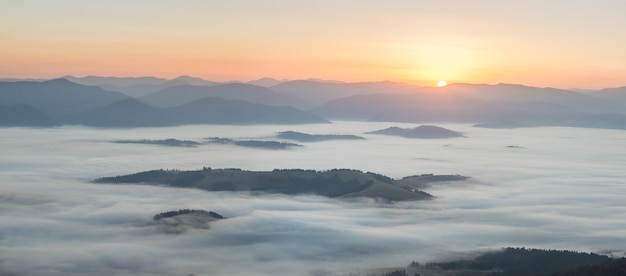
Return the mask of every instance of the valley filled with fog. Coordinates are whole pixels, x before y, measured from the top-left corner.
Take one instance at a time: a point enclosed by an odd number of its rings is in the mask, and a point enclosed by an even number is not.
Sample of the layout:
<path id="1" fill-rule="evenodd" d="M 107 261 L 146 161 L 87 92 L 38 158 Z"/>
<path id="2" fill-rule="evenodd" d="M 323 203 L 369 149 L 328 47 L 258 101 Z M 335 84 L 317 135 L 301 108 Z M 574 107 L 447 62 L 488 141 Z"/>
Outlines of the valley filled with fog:
<path id="1" fill-rule="evenodd" d="M 507 246 L 583 251 L 622 256 L 626 246 L 625 195 L 626 132 L 622 130 L 561 127 L 502 129 L 477 128 L 467 124 L 435 124 L 462 133 L 464 137 L 444 139 L 414 139 L 366 133 L 394 126 L 412 128 L 419 124 L 400 123 L 335 121 L 331 124 L 285 125 L 190 125 L 156 128 L 106 129 L 72 126 L 49 128 L 3 128 L 0 141 L 0 181 L 3 185 L 0 195 L 0 274 L 23 273 L 27 275 L 221 275 L 244 274 L 339 275 L 366 271 L 371 268 L 405 266 L 412 261 L 425 262 L 456 259 Z M 419 174 L 458 174 L 469 176 L 469 180 L 434 184 L 423 189 L 436 198 L 429 200 L 389 203 L 368 199 L 334 199 L 311 195 L 254 194 L 242 192 L 219 192 L 143 185 L 93 184 L 93 179 L 157 169 L 198 170 L 204 167 L 266 170 L 295 168 L 321 170 L 345 168 L 369 171 L 395 178 Z M 170 147 L 159 145 L 113 143 L 118 140 L 169 139 L 199 141 L 211 137 L 290 142 L 276 138 L 276 133 L 285 131 L 297 131 L 314 134 L 358 135 L 366 139 L 305 142 L 300 147 L 283 150 L 238 147 L 231 144 L 202 144 L 196 147 Z M 191 228 L 180 234 L 164 233 L 152 224 L 152 217 L 157 213 L 185 208 L 215 211 L 229 219 L 211 222 L 208 229 Z"/>

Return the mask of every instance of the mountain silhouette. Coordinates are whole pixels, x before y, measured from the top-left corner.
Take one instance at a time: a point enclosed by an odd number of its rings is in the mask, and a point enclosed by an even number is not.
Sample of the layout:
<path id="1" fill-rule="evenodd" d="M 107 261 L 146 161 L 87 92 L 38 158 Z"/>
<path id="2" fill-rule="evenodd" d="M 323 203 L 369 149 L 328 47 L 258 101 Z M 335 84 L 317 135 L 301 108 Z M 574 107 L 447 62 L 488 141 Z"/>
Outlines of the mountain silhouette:
<path id="1" fill-rule="evenodd" d="M 0 82 L 0 102 L 5 105 L 24 104 L 32 106 L 57 119 L 61 118 L 69 114 L 88 110 L 124 99 L 129 97 L 118 92 L 107 91 L 99 87 L 82 85 L 63 79 L 55 79 L 42 82 L 31 82 L 27 81 L 15 82 Z"/>

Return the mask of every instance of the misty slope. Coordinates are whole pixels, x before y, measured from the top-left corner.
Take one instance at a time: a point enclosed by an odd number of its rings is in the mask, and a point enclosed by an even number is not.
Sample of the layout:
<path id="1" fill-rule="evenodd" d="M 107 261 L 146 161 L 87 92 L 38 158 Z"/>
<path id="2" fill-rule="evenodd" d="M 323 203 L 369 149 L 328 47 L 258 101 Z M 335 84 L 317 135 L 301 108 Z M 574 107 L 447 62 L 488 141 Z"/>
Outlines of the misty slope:
<path id="1" fill-rule="evenodd" d="M 466 85 L 454 85 L 450 88 L 433 88 L 422 93 L 404 94 L 379 94 L 351 96 L 331 101 L 313 109 L 314 113 L 329 119 L 414 122 L 418 123 L 435 122 L 487 123 L 494 124 L 503 121 L 511 122 L 515 125 L 540 126 L 565 126 L 611 128 L 626 129 L 626 114 L 620 113 L 621 106 L 575 92 L 519 86 L 524 90 L 529 90 L 528 94 L 522 91 L 510 92 L 495 89 L 510 86 Z"/>
<path id="2" fill-rule="evenodd" d="M 142 103 L 134 99 L 126 99 L 114 103 L 68 116 L 64 120 L 65 123 L 74 124 L 79 124 L 98 127 L 133 127 L 156 126 L 166 126 L 173 125 L 174 121 L 162 110 Z"/>
<path id="3" fill-rule="evenodd" d="M 63 79 L 56 79 L 42 82 L 30 82 L 26 81 L 16 82 L 0 82 L 0 102 L 5 105 L 24 104 L 32 106 L 57 119 L 71 113 L 84 111 L 125 99 L 129 97 L 118 92 L 107 91 L 98 87 L 82 85 Z"/>
<path id="4" fill-rule="evenodd" d="M 512 84 L 482 85 L 484 84 L 452 84 L 439 89 L 447 93 L 451 93 L 494 102 L 498 102 L 522 104 L 527 103 L 538 103 L 540 102 L 557 104 L 577 111 L 602 113 L 609 112 L 624 112 L 625 107 L 621 105 L 598 97 L 594 97 L 593 94 L 586 94 L 567 90 L 551 88 L 543 88 Z"/>
<path id="5" fill-rule="evenodd" d="M 397 185 L 393 179 L 373 173 L 365 173 L 356 170 L 338 169 L 326 171 L 318 171 L 297 169 L 265 171 L 246 171 L 238 169 L 214 169 L 206 168 L 198 171 L 173 171 L 159 170 L 147 171 L 129 175 L 99 178 L 93 181 L 97 183 L 127 183 L 164 184 L 176 187 L 195 188 L 213 191 L 249 191 L 288 194 L 314 194 L 329 197 L 361 197 L 380 198 L 393 201 L 418 200 L 433 198 L 425 192 L 417 191 Z"/>
<path id="6" fill-rule="evenodd" d="M 287 81 L 288 80 L 279 80 L 272 78 L 264 77 L 266 78 L 262 78 L 255 80 L 249 81 L 247 82 L 248 84 L 260 86 L 265 87 L 269 87 L 277 85 Z"/>
<path id="7" fill-rule="evenodd" d="M 295 124 L 318 123 L 329 123 L 328 121 L 310 113 L 286 106 L 273 106 L 261 104 L 257 104 L 239 100 L 227 100 L 220 98 L 208 97 L 165 110 L 178 124 L 280 124 Z"/>
<path id="8" fill-rule="evenodd" d="M 624 106 L 624 109 L 626 109 L 626 86 L 622 87 L 612 88 L 609 88 L 603 89 L 599 91 L 591 93 L 589 94 L 606 100 L 612 101 L 611 102 L 620 104 Z"/>
<path id="9" fill-rule="evenodd" d="M 132 97 L 142 97 L 160 90 L 175 86 L 186 85 L 204 85 L 209 86 L 216 85 L 217 83 L 201 79 L 188 76 L 180 76 L 170 80 L 153 77 L 109 77 L 91 76 L 79 78 L 67 76 L 65 78 L 69 80 L 80 84 L 96 86 L 100 87 L 106 90 L 121 92 Z"/>
<path id="10" fill-rule="evenodd" d="M 187 85 L 177 86 L 161 90 L 149 95 L 140 98 L 143 102 L 159 107 L 171 107 L 192 102 L 196 100 L 208 97 L 217 97 L 230 100 L 243 100 L 251 102 L 272 105 L 289 105 L 296 106 L 298 105 L 295 99 L 282 93 L 279 93 L 264 87 L 249 84 L 239 83 L 228 83 L 212 86 L 207 86 Z"/>
<path id="11" fill-rule="evenodd" d="M 9 106 L 0 105 L 0 126 L 24 126 L 47 127 L 60 125 L 57 121 L 45 114 L 39 110 L 31 106 L 23 104 L 18 104 Z"/>
<path id="12" fill-rule="evenodd" d="M 314 113 L 329 119 L 367 120 L 374 121 L 424 122 L 440 122 L 444 121 L 465 122 L 471 122 L 483 120 L 494 117 L 503 111 L 499 106 L 491 106 L 485 102 L 464 97 L 449 95 L 443 95 L 431 93 L 417 93 L 413 94 L 377 94 L 352 96 L 334 100 L 312 109 Z"/>
<path id="13" fill-rule="evenodd" d="M 329 82 L 310 80 L 296 80 L 289 81 L 270 87 L 272 89 L 300 99 L 302 103 L 301 108 L 311 108 L 325 103 L 329 101 L 349 96 L 374 94 L 383 93 L 413 93 L 417 91 L 421 91 L 422 87 L 393 82 L 375 82 L 353 83 Z"/>

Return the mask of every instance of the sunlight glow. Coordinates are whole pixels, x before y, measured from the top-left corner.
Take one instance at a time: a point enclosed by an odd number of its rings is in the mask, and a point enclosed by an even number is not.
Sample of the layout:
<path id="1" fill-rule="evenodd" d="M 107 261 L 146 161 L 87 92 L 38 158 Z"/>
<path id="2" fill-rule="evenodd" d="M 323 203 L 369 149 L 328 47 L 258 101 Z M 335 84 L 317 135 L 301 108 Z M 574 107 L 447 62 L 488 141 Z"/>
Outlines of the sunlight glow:
<path id="1" fill-rule="evenodd" d="M 441 80 L 437 82 L 437 87 L 445 87 L 447 84 L 447 82 L 443 80 Z"/>

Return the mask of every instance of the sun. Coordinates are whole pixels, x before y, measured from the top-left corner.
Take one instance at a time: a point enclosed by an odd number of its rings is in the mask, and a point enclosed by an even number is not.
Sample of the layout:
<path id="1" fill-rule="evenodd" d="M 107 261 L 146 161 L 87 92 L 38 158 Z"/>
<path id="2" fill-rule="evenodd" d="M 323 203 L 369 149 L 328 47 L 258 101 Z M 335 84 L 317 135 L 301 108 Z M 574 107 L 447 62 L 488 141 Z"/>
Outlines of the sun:
<path id="1" fill-rule="evenodd" d="M 447 84 L 447 82 L 443 80 L 441 80 L 437 82 L 437 87 L 445 87 Z"/>

